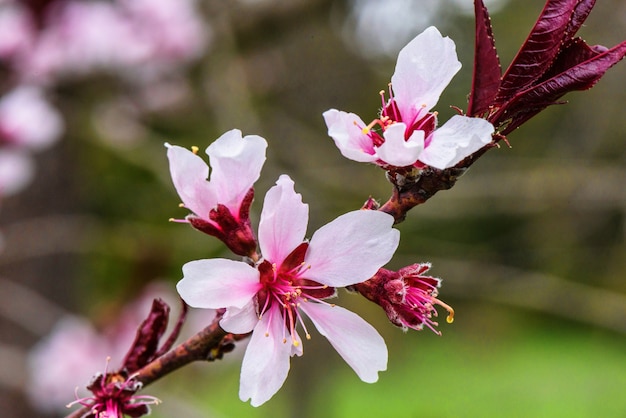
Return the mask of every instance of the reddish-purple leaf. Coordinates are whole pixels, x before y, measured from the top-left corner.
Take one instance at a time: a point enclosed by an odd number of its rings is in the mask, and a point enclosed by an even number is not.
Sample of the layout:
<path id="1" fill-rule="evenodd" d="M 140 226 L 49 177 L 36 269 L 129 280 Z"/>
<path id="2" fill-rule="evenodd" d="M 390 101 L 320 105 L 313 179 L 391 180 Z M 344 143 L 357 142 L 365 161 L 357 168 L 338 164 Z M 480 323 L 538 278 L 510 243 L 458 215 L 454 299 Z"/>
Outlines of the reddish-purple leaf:
<path id="1" fill-rule="evenodd" d="M 541 14 L 532 30 L 503 77 L 496 103 L 503 103 L 512 98 L 517 92 L 528 87 L 539 78 L 549 68 L 559 51 L 566 33 L 570 27 L 572 15 L 580 0 L 548 0 Z"/>
<path id="2" fill-rule="evenodd" d="M 564 40 L 565 39 L 573 38 L 576 34 L 590 13 L 596 2 L 596 0 L 577 0 L 579 1 L 574 10 L 564 36 Z"/>
<path id="3" fill-rule="evenodd" d="M 494 123 L 510 120 L 506 128 L 501 133 L 505 135 L 548 106 L 557 102 L 565 93 L 576 90 L 586 90 L 590 88 L 604 75 L 607 70 L 626 56 L 626 41 L 610 49 L 600 52 L 598 46 L 595 50 L 580 41 L 573 41 L 568 49 L 564 50 L 564 56 L 573 55 L 579 57 L 588 55 L 590 58 L 575 65 L 560 63 L 565 70 L 538 84 L 516 94 L 506 105 L 502 112 L 494 118 Z"/>
<path id="4" fill-rule="evenodd" d="M 159 342 L 167 327 L 169 316 L 170 308 L 162 299 L 154 299 L 151 310 L 147 318 L 141 324 L 137 330 L 135 340 L 128 352 L 124 361 L 123 366 L 129 373 L 132 373 L 150 362 L 154 357 L 158 347 Z"/>
<path id="5" fill-rule="evenodd" d="M 467 114 L 471 116 L 477 116 L 485 114 L 489 110 L 489 106 L 494 102 L 500 84 L 501 68 L 495 45 L 489 14 L 482 0 L 475 0 L 474 4 L 475 8 L 476 23 L 475 53 L 472 86 L 469 98 Z"/>

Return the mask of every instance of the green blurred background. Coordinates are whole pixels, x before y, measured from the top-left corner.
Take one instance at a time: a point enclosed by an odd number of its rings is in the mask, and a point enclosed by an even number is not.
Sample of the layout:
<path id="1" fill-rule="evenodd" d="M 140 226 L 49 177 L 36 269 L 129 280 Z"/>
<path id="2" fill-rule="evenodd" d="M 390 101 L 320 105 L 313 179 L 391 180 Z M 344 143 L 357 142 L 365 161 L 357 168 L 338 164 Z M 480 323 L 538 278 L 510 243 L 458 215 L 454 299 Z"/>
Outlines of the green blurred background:
<path id="1" fill-rule="evenodd" d="M 305 346 L 305 356 L 294 359 L 285 387 L 266 404 L 256 409 L 238 400 L 240 349 L 222 361 L 181 370 L 144 391 L 164 400 L 153 412 L 154 417 L 519 417 L 626 417 L 626 250 L 625 245 L 626 119 L 624 115 L 626 64 L 617 64 L 592 91 L 568 95 L 569 105 L 551 107 L 508 137 L 512 146 L 492 150 L 482 157 L 454 187 L 413 210 L 399 228 L 402 233 L 400 249 L 389 267 L 398 268 L 415 262 L 432 261 L 432 274 L 445 279 L 439 296 L 457 310 L 454 324 L 441 323 L 441 338 L 428 331 L 404 333 L 390 325 L 380 309 L 355 295 L 340 293 L 339 303 L 361 314 L 379 330 L 389 345 L 389 368 L 375 385 L 363 384 L 318 333 Z M 403 38 L 388 55 L 357 42 L 357 17 L 365 2 L 320 0 L 260 1 L 204 1 L 201 6 L 213 31 L 213 41 L 205 57 L 188 71 L 192 94 L 164 110 L 142 114 L 136 119 L 124 114 L 103 123 L 101 108 L 126 87 L 108 77 L 69 82 L 58 88 L 55 98 L 69 126 L 64 140 L 52 150 L 38 156 L 38 176 L 28 190 L 3 202 L 0 223 L 6 246 L 0 258 L 1 294 L 0 346 L 2 350 L 0 411 L 3 417 L 38 416 L 23 399 L 26 351 L 49 331 L 64 311 L 77 312 L 102 325 L 151 280 L 165 279 L 173 286 L 181 276 L 181 265 L 190 260 L 230 255 L 218 241 L 167 219 L 185 215 L 169 179 L 163 142 L 203 148 L 225 131 L 234 128 L 265 137 L 269 141 L 268 160 L 256 188 L 255 220 L 264 194 L 282 172 L 291 175 L 311 210 L 310 233 L 343 212 L 359 208 L 369 196 L 385 201 L 391 190 L 379 168 L 345 160 L 328 137 L 321 113 L 332 107 L 360 114 L 364 120 L 373 119 L 379 104 L 378 91 L 387 85 Z M 461 0 L 435 1 L 404 1 L 411 27 L 410 39 L 431 23 L 455 41 L 463 67 L 437 105 L 442 123 L 453 114 L 449 104 L 464 108 L 470 84 L 473 47 L 473 16 L 461 13 Z M 511 0 L 497 4 L 491 18 L 501 61 L 506 66 L 522 43 L 545 2 L 541 0 Z M 625 39 L 626 1 L 602 0 L 598 4 L 580 33 L 591 44 L 613 45 Z M 369 37 L 395 37 L 394 26 L 407 23 L 391 21 L 381 26 L 369 25 Z M 386 1 L 378 3 L 382 24 Z"/>

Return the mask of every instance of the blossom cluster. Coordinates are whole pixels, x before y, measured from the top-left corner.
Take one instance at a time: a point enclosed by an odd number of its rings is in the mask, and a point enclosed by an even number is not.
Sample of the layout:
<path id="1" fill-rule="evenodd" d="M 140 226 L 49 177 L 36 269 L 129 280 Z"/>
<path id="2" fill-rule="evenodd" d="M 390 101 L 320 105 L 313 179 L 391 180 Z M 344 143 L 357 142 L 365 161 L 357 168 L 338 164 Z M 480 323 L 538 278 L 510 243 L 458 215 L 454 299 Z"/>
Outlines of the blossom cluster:
<path id="1" fill-rule="evenodd" d="M 501 76 L 488 17 L 481 0 L 474 0 L 477 17 L 477 47 L 474 79 L 467 114 L 461 111 L 438 128 L 438 113 L 432 110 L 449 82 L 461 67 L 453 41 L 431 26 L 401 49 L 388 92 L 380 91 L 382 109 L 369 124 L 355 114 L 332 109 L 322 113 L 330 136 L 346 159 L 379 165 L 393 186 L 392 198 L 382 206 L 371 198 L 361 208 L 338 216 L 314 232 L 308 234 L 309 209 L 289 175 L 283 173 L 265 194 L 256 229 L 250 215 L 255 195 L 254 183 L 260 178 L 269 142 L 259 135 L 245 135 L 236 128 L 225 133 L 207 147 L 208 165 L 194 146 L 190 149 L 166 143 L 171 179 L 188 215 L 171 221 L 188 225 L 221 241 L 237 258 L 214 258 L 189 261 L 182 267 L 182 276 L 175 289 L 188 306 L 219 312 L 205 330 L 219 327 L 218 338 L 249 339 L 241 367 L 239 398 L 256 407 L 268 401 L 283 386 L 289 372 L 291 357 L 304 355 L 304 340 L 312 339 L 312 328 L 325 337 L 362 381 L 372 383 L 387 368 L 388 354 L 386 344 L 376 329 L 356 314 L 333 303 L 343 287 L 381 306 L 391 323 L 406 331 L 428 328 L 439 335 L 436 306 L 447 310 L 447 323 L 454 321 L 454 310 L 438 297 L 441 279 L 427 275 L 430 263 L 416 263 L 394 270 L 386 269 L 399 245 L 400 231 L 394 227 L 410 208 L 454 184 L 455 176 L 513 129 L 569 91 L 591 87 L 607 69 L 626 55 L 626 41 L 611 49 L 592 47 L 573 37 L 593 6 L 593 0 L 548 1 L 545 10 L 511 67 Z M 84 416 L 143 416 L 155 399 L 135 395 L 144 382 L 132 374 L 171 348 L 172 338 L 157 350 L 167 324 L 168 308 L 156 301 L 149 316 L 141 325 L 119 371 L 97 375 L 88 388 L 94 395 L 76 401 L 91 410 Z M 141 1 L 119 0 L 112 3 L 81 4 L 78 9 L 121 7 L 130 15 L 138 9 L 143 19 L 148 15 Z M 147 51 L 133 44 L 125 56 L 90 63 L 99 67 L 103 62 L 124 66 Z M 56 74 L 55 61 L 44 61 L 37 76 Z M 19 56 L 21 41 L 14 41 L 11 47 L 0 48 L 0 54 Z M 114 54 L 107 42 L 93 34 L 103 54 Z M 546 56 L 538 68 L 528 72 L 529 64 L 536 56 Z M 57 10 L 55 17 L 64 16 L 81 28 L 85 22 Z M 113 32 L 128 35 L 130 28 L 110 22 Z M 555 23 L 558 27 L 545 36 L 544 29 Z M 32 143 L 46 142 L 34 132 Z M 99 18 L 110 19 L 113 8 Z M 560 15 L 552 12 L 566 8 Z"/>
<path id="2" fill-rule="evenodd" d="M 252 227 L 249 214 L 254 195 L 254 184 L 260 176 L 268 141 L 257 135 L 245 136 L 237 129 L 225 133 L 207 148 L 208 166 L 197 152 L 166 143 L 172 180 L 185 208 L 192 212 L 183 219 L 173 219 L 219 239 L 242 260 L 220 258 L 189 261 L 183 268 L 183 277 L 176 288 L 186 303 L 195 308 L 226 309 L 220 325 L 227 333 L 251 335 L 241 369 L 240 398 L 256 407 L 269 400 L 285 382 L 290 366 L 290 357 L 303 355 L 303 338 L 310 339 L 309 320 L 364 382 L 375 382 L 387 365 L 387 348 L 382 338 L 374 328 L 357 315 L 328 301 L 337 296 L 339 287 L 355 290 L 384 309 L 392 323 L 404 329 L 422 329 L 424 325 L 436 332 L 436 304 L 450 311 L 449 322 L 453 319 L 453 309 L 435 297 L 441 280 L 423 275 L 430 265 L 420 264 L 394 272 L 383 268 L 392 258 L 399 244 L 399 231 L 394 228 L 394 217 L 367 204 L 362 209 L 343 214 L 319 229 L 306 240 L 309 209 L 295 189 L 294 181 L 284 173 L 265 196 L 256 235 Z M 385 103 L 379 119 L 367 126 L 355 115 L 333 110 L 324 113 L 330 135 L 345 156 L 359 161 L 375 163 L 388 170 L 406 168 L 417 171 L 428 168 L 443 169 L 454 165 L 490 142 L 494 127 L 483 119 L 458 115 L 440 129 L 436 129 L 436 114 L 428 112 L 459 66 L 453 42 L 430 27 L 402 50 L 393 79 L 394 95 Z"/>
<path id="3" fill-rule="evenodd" d="M 27 185 L 33 174 L 33 166 L 30 154 L 50 146 L 60 139 L 64 131 L 64 123 L 60 113 L 51 103 L 48 97 L 56 85 L 71 78 L 82 77 L 98 72 L 109 72 L 140 86 L 149 82 L 153 89 L 159 80 L 179 70 L 181 66 L 199 57 L 206 47 L 210 37 L 209 28 L 199 16 L 195 0 L 117 0 L 113 1 L 49 0 L 30 2 L 15 0 L 4 0 L 0 5 L 0 63 L 11 75 L 0 91 L 0 197 L 14 194 Z"/>

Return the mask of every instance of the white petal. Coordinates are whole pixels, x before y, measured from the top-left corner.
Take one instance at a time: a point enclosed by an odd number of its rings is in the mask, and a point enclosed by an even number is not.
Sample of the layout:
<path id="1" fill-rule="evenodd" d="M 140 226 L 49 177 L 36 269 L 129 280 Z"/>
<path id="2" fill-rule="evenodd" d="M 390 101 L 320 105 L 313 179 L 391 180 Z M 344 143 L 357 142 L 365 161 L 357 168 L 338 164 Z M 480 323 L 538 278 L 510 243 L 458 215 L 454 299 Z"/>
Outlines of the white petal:
<path id="1" fill-rule="evenodd" d="M 370 210 L 358 210 L 342 215 L 316 231 L 311 239 L 309 247 L 305 256 L 305 263 L 311 266 L 305 277 L 333 287 L 342 287 L 365 281 L 375 274 L 377 270 L 391 259 L 399 243 L 399 231 L 392 228 L 394 220 L 392 216 L 382 212 Z"/>
<path id="2" fill-rule="evenodd" d="M 228 207 L 233 214 L 237 214 L 242 200 L 259 177 L 266 158 L 267 141 L 260 136 L 252 135 L 243 137 L 240 130 L 234 129 L 225 133 L 208 147 L 206 151 L 209 156 L 209 161 L 212 169 L 211 176 L 211 182 L 216 191 L 218 202 Z"/>
<path id="3" fill-rule="evenodd" d="M 384 134 L 385 141 L 376 151 L 379 158 L 388 164 L 399 167 L 403 167 L 412 165 L 417 161 L 420 154 L 424 148 L 424 131 L 417 130 L 413 132 L 409 140 L 405 140 L 404 137 L 406 126 L 404 123 L 395 123 L 387 128 Z"/>
<path id="4" fill-rule="evenodd" d="M 242 309 L 232 307 L 228 308 L 222 319 L 220 321 L 220 326 L 226 331 L 237 334 L 244 334 L 253 330 L 259 320 L 256 310 L 256 305 L 254 300 L 250 300 Z"/>
<path id="5" fill-rule="evenodd" d="M 372 383 L 378 381 L 378 372 L 386 370 L 388 354 L 384 340 L 374 328 L 360 317 L 354 313 L 338 306 L 332 306 L 316 303 L 302 303 L 301 308 L 313 322 L 320 334 L 324 335 L 341 356 L 354 370 L 363 382 Z"/>
<path id="6" fill-rule="evenodd" d="M 217 202 L 214 192 L 207 180 L 209 169 L 206 163 L 198 156 L 189 150 L 178 146 L 173 146 L 166 143 L 171 175 L 175 187 L 184 205 L 198 216 L 207 220 L 210 210 L 216 206 Z"/>
<path id="7" fill-rule="evenodd" d="M 291 253 L 304 239 L 308 222 L 308 205 L 303 203 L 301 195 L 294 191 L 294 182 L 286 175 L 281 175 L 276 184 L 266 194 L 259 224 L 259 245 L 264 258 L 280 266 L 285 257 Z"/>
<path id="8" fill-rule="evenodd" d="M 183 279 L 178 282 L 177 287 L 178 292 L 183 300 L 192 307 L 217 309 L 227 307 L 243 308 L 257 292 L 261 286 L 259 282 L 259 271 L 245 263 L 226 259 L 209 259 L 188 262 L 183 267 Z"/>
<path id="9" fill-rule="evenodd" d="M 462 66 L 457 58 L 454 41 L 447 37 L 443 37 L 435 27 L 429 27 L 410 42 L 400 51 L 394 74 L 391 79 L 393 92 L 404 122 L 409 125 L 414 122 L 415 115 L 424 110 L 428 111 L 437 103 L 442 92 Z"/>
<path id="10" fill-rule="evenodd" d="M 484 119 L 455 115 L 447 122 L 442 126 L 433 132 L 430 142 L 420 156 L 420 161 L 433 167 L 440 169 L 452 167 L 468 156 L 472 154 L 491 142 L 494 129 L 492 125 Z"/>
<path id="11" fill-rule="evenodd" d="M 333 139 L 343 156 L 354 161 L 361 162 L 372 162 L 376 161 L 375 153 L 372 141 L 362 130 L 366 125 L 359 116 L 353 113 L 348 113 L 334 109 L 331 109 L 323 113 L 328 130 L 328 135 Z"/>
<path id="12" fill-rule="evenodd" d="M 272 316 L 267 312 L 255 327 L 252 336 L 245 353 L 242 365 L 240 383 L 239 397 L 244 402 L 251 398 L 251 405 L 256 407 L 266 402 L 279 390 L 287 377 L 290 366 L 291 340 L 287 337 L 287 342 L 283 342 L 284 325 L 280 312 L 276 311 Z"/>

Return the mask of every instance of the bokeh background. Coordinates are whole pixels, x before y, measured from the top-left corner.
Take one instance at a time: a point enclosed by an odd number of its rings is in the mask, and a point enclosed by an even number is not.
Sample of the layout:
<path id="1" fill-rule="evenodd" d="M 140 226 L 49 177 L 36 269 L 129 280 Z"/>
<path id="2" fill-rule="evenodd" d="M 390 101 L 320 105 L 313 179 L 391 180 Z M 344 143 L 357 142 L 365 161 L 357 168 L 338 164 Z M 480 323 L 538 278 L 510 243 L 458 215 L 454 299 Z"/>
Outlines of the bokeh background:
<path id="1" fill-rule="evenodd" d="M 65 132 L 56 146 L 35 155 L 35 178 L 22 192 L 3 198 L 0 211 L 0 415 L 8 418 L 61 416 L 36 409 L 37 397 L 28 364 L 34 348 L 42 344 L 60 319 L 70 313 L 90 320 L 98 330 L 108 327 L 148 284 L 159 281 L 163 293 L 172 292 L 186 261 L 230 254 L 217 240 L 167 219 L 185 215 L 170 181 L 163 142 L 203 148 L 229 128 L 263 136 L 269 141 L 268 159 L 256 189 L 255 220 L 264 194 L 282 172 L 290 175 L 311 209 L 310 233 L 338 215 L 360 207 L 369 196 L 385 201 L 391 190 L 380 168 L 344 160 L 327 135 L 321 112 L 332 107 L 360 114 L 364 120 L 373 119 L 379 104 L 378 90 L 386 88 L 400 47 L 431 24 L 455 41 L 463 67 L 437 105 L 442 122 L 454 113 L 449 104 L 465 108 L 471 77 L 474 23 L 470 0 L 261 0 L 203 1 L 196 6 L 209 34 L 203 54 L 179 67 L 175 81 L 136 90 L 113 74 L 93 73 L 57 82 L 47 93 L 65 120 Z M 390 268 L 426 261 L 433 262 L 432 274 L 445 279 L 439 297 L 456 308 L 456 322 L 440 324 L 441 337 L 428 331 L 404 333 L 390 325 L 381 309 L 354 295 L 341 292 L 339 302 L 372 322 L 387 341 L 390 357 L 388 369 L 373 386 L 361 382 L 318 333 L 305 345 L 305 356 L 294 359 L 285 387 L 268 403 L 256 409 L 238 400 L 241 348 L 223 360 L 179 371 L 144 391 L 164 400 L 153 412 L 153 417 L 408 417 L 617 417 L 626 416 L 626 189 L 626 118 L 624 113 L 626 64 L 614 66 L 593 90 L 568 95 L 569 104 L 549 108 L 508 137 L 512 147 L 495 148 L 482 157 L 455 186 L 410 212 L 401 229 L 401 246 Z M 544 0 L 488 1 L 501 62 L 507 66 L 543 8 Z M 626 2 L 619 0 L 600 0 L 580 33 L 591 44 L 615 45 L 626 36 Z M 64 361 L 62 352 L 47 359 L 52 364 Z"/>

